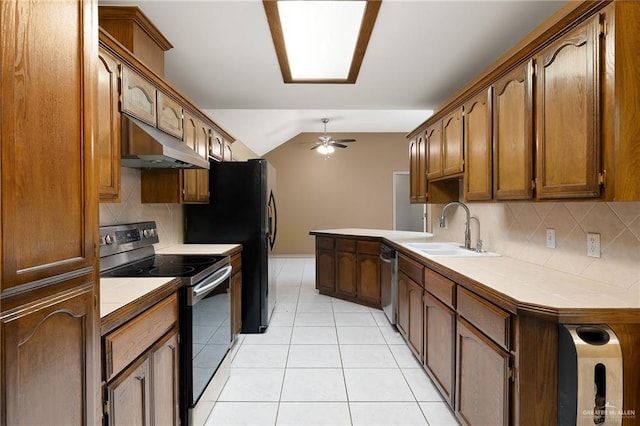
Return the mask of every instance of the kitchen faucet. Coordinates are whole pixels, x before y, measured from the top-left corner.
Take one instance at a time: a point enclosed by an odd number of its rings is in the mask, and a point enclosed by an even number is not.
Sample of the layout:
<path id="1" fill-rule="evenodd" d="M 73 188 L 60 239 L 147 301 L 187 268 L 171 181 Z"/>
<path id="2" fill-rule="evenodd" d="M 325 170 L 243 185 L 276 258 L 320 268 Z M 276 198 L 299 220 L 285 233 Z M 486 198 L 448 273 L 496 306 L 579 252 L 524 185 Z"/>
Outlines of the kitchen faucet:
<path id="1" fill-rule="evenodd" d="M 466 213 L 465 230 L 465 239 L 464 248 L 470 250 L 471 250 L 470 224 L 470 212 L 468 208 L 463 202 L 454 201 L 445 205 L 442 210 L 441 215 L 439 219 L 439 224 L 440 228 L 444 228 L 446 224 L 445 217 L 445 213 L 448 208 L 453 205 L 459 205 L 463 207 Z"/>
<path id="2" fill-rule="evenodd" d="M 483 242 L 481 238 L 481 233 L 480 222 L 478 218 L 474 216 L 473 215 L 470 219 L 470 220 L 474 220 L 477 222 L 478 226 L 478 237 L 476 241 L 476 246 L 475 251 L 479 253 L 482 252 Z"/>

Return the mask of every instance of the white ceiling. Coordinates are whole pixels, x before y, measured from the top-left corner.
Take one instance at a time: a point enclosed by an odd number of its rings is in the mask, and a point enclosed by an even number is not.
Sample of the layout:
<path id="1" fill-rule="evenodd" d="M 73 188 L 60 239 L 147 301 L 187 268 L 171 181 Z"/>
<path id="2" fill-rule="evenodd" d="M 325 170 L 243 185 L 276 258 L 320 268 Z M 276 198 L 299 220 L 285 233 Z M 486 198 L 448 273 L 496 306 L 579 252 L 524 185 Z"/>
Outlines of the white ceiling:
<path id="1" fill-rule="evenodd" d="M 174 46 L 165 56 L 165 75 L 181 92 L 208 113 L 217 123 L 259 155 L 263 155 L 301 132 L 322 132 L 321 118 L 328 117 L 327 132 L 409 132 L 425 120 L 445 99 L 488 66 L 564 4 L 566 0 L 500 1 L 478 1 L 383 0 L 356 85 L 322 84 L 284 84 L 282 78 L 261 0 L 210 0 L 188 1 L 162 0 L 108 0 L 99 4 L 137 4 Z"/>

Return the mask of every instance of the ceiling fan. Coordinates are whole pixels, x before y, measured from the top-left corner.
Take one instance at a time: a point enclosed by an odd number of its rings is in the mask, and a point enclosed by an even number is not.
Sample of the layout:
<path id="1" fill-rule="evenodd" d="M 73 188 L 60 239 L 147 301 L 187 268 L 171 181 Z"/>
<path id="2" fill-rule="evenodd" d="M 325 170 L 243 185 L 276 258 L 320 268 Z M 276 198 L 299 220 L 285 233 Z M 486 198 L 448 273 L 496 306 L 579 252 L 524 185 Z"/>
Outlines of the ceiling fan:
<path id="1" fill-rule="evenodd" d="M 326 125 L 330 120 L 327 118 L 320 119 L 324 125 L 324 134 L 318 137 L 319 141 L 310 150 L 317 150 L 320 154 L 327 155 L 331 154 L 335 151 L 334 147 L 343 148 L 348 147 L 343 143 L 348 143 L 355 142 L 355 139 L 334 139 L 329 135 L 327 133 L 326 129 Z"/>

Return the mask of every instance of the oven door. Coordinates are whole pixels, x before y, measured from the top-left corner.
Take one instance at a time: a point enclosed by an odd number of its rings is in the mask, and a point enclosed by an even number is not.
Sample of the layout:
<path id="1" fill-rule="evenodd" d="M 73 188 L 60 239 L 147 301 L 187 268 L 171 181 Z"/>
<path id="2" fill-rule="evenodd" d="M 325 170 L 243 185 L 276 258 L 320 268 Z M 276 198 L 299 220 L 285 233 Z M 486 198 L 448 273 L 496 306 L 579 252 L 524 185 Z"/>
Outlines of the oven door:
<path id="1" fill-rule="evenodd" d="M 227 265 L 195 285 L 182 288 L 181 325 L 181 369 L 183 418 L 186 417 L 188 409 L 194 407 L 230 348 L 231 340 L 229 278 L 231 274 L 231 265 Z"/>

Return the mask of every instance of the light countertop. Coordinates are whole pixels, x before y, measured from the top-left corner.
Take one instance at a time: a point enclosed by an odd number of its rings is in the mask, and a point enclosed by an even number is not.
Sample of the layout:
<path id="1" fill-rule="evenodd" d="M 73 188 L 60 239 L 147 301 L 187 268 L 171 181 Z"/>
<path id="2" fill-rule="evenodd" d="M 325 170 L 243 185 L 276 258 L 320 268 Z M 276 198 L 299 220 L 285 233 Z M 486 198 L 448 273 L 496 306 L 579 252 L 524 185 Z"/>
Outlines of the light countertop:
<path id="1" fill-rule="evenodd" d="M 432 238 L 423 233 L 409 233 L 394 231 L 359 229 L 330 229 L 310 231 L 313 235 L 324 234 L 379 237 L 405 248 L 407 253 L 419 258 L 425 259 L 425 263 L 438 265 L 458 276 L 469 279 L 485 287 L 490 291 L 499 293 L 512 300 L 522 307 L 559 310 L 594 309 L 640 309 L 640 286 L 636 284 L 628 288 L 622 288 L 559 271 L 546 267 L 509 257 L 503 254 L 497 257 L 428 257 L 423 255 L 418 251 L 403 245 L 410 242 L 434 242 Z"/>
<path id="2" fill-rule="evenodd" d="M 113 312 L 139 299 L 149 293 L 171 282 L 174 278 L 170 277 L 154 278 L 100 278 L 100 315 L 101 319 Z"/>

